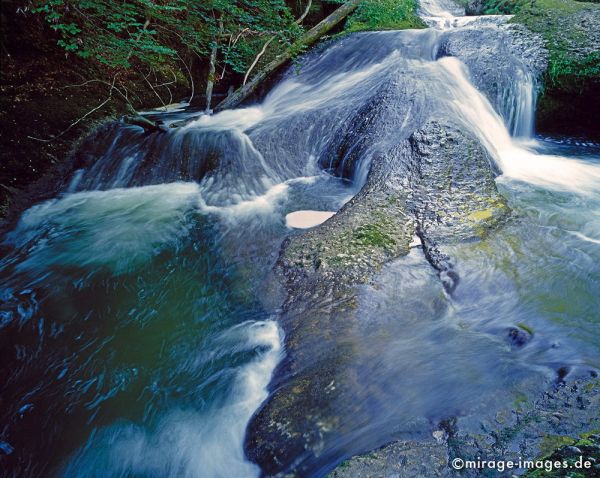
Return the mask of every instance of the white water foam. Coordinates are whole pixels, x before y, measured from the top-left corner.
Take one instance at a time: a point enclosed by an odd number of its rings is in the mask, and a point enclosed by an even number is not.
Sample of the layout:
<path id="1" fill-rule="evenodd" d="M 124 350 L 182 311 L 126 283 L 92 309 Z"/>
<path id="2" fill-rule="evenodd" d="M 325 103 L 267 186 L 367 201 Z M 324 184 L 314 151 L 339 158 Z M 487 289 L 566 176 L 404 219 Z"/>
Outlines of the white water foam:
<path id="1" fill-rule="evenodd" d="M 303 83 L 297 78 L 284 80 L 274 88 L 259 105 L 254 106 L 222 111 L 213 115 L 203 115 L 186 125 L 182 130 L 199 127 L 209 129 L 236 129 L 245 131 L 266 119 L 272 120 L 278 117 L 282 117 L 326 106 L 328 102 L 343 103 L 346 94 L 355 92 L 356 85 L 375 76 L 379 72 L 397 62 L 400 57 L 397 51 L 387 57 L 381 62 L 372 64 L 356 71 L 349 71 L 328 77 L 317 83 Z"/>
<path id="2" fill-rule="evenodd" d="M 474 131 L 497 162 L 505 178 L 515 179 L 548 188 L 581 193 L 597 193 L 600 189 L 600 166 L 583 161 L 554 155 L 539 154 L 525 147 L 523 139 L 531 138 L 533 131 L 535 108 L 535 85 L 530 73 L 516 72 L 517 91 L 515 95 L 505 92 L 503 102 L 510 102 L 507 123 L 513 125 L 513 135 L 521 138 L 521 142 L 514 141 L 502 118 L 494 109 L 486 97 L 471 84 L 466 66 L 454 57 L 444 57 L 435 62 L 434 67 L 441 66 L 447 75 L 441 81 L 446 87 L 451 108 L 467 129 Z M 420 0 L 420 12 L 429 25 L 443 29 L 463 27 L 485 17 L 464 17 L 464 11 L 459 8 L 450 0 Z M 511 16 L 493 16 L 489 21 L 498 24 L 508 20 Z M 535 145 L 535 140 L 529 139 L 529 143 Z"/>
<path id="3" fill-rule="evenodd" d="M 584 241 L 599 245 L 600 245 L 600 239 L 591 238 L 584 234 L 580 232 L 576 231 L 566 231 Z"/>
<path id="4" fill-rule="evenodd" d="M 204 212 L 217 214 L 227 220 L 233 221 L 255 215 L 257 219 L 260 216 L 270 215 L 276 212 L 278 206 L 286 199 L 289 188 L 288 184 L 285 182 L 270 186 L 264 194 L 255 196 L 249 199 L 242 199 L 235 203 L 223 206 L 208 205 L 201 197 L 200 202 L 200 207 Z"/>
<path id="5" fill-rule="evenodd" d="M 450 105 L 456 115 L 467 128 L 474 131 L 496 160 L 505 178 L 510 178 L 527 182 L 548 188 L 583 193 L 593 193 L 600 190 L 600 166 L 583 161 L 560 156 L 539 154 L 524 147 L 512 139 L 500 116 L 495 112 L 492 106 L 482 93 L 477 90 L 469 80 L 465 66 L 457 58 L 445 57 L 436 62 L 444 69 L 447 77 L 446 87 L 449 91 Z"/>
<path id="6" fill-rule="evenodd" d="M 237 198 L 237 202 L 223 205 L 217 205 L 207 204 L 204 195 L 204 185 L 201 185 L 201 193 L 199 201 L 200 210 L 205 213 L 214 214 L 230 225 L 236 224 L 249 219 L 256 223 L 257 221 L 272 222 L 274 217 L 281 218 L 281 209 L 289 198 L 291 188 L 295 185 L 311 185 L 323 178 L 323 174 L 317 175 L 296 177 L 277 184 L 271 184 L 268 178 L 264 178 L 266 190 L 264 194 L 254 195 L 247 199 Z M 286 215 L 286 223 L 289 227 L 298 228 L 314 227 L 334 215 L 336 211 L 296 211 Z M 307 213 L 312 217 L 307 221 L 307 217 L 300 218 L 297 213 Z M 341 201 L 342 205 L 354 195 L 350 195 Z M 287 220 L 291 215 L 292 223 Z M 301 219 L 297 224 L 295 218 Z"/>
<path id="7" fill-rule="evenodd" d="M 466 11 L 451 0 L 420 0 L 419 5 L 419 13 L 422 19 L 431 27 L 442 29 L 446 29 L 455 26 L 457 19 L 463 17 Z"/>
<path id="8" fill-rule="evenodd" d="M 81 267 L 89 266 L 93 267 L 106 266 L 116 274 L 124 272 L 144 263 L 165 247 L 172 247 L 177 240 L 187 235 L 189 226 L 185 219 L 186 213 L 196 209 L 200 190 L 196 183 L 172 183 L 167 184 L 102 191 L 90 191 L 74 193 L 36 205 L 24 212 L 15 230 L 7 235 L 7 242 L 17 247 L 29 246 L 27 259 L 20 263 L 16 268 L 45 270 L 50 266 Z"/>
<path id="9" fill-rule="evenodd" d="M 240 477 L 249 478 L 259 476 L 260 469 L 245 458 L 243 447 L 246 426 L 253 413 L 268 396 L 267 388 L 272 372 L 281 358 L 283 338 L 282 333 L 274 321 L 245 322 L 225 332 L 220 341 L 234 348 L 237 352 L 254 351 L 257 355 L 255 359 L 238 369 L 234 384 L 224 403 L 207 410 L 173 410 L 162 417 L 156 427 L 151 430 L 133 424 L 119 425 L 103 430 L 91 437 L 87 445 L 76 454 L 65 467 L 61 475 L 67 478 L 89 478 L 98 476 L 100 469 L 103 477 L 141 476 L 167 478 L 223 478 Z"/>

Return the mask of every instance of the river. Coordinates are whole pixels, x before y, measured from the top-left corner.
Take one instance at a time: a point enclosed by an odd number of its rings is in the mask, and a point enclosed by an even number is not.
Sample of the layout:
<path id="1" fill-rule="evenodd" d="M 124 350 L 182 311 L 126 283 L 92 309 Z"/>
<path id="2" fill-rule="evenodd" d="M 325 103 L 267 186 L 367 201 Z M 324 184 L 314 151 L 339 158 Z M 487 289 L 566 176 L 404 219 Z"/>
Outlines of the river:
<path id="1" fill-rule="evenodd" d="M 464 61 L 440 53 L 441 40 L 454 30 L 498 27 L 459 17 L 441 3 L 422 4 L 431 28 L 418 31 L 357 33 L 319 47 L 286 73 L 260 103 L 210 116 L 187 110 L 150 115 L 166 122 L 187 121 L 167 134 L 148 135 L 135 126 L 114 126 L 85 146 L 84 157 L 64 194 L 26 210 L 13 230 L 2 237 L 0 333 L 2 400 L 0 444 L 10 464 L 6 476 L 125 477 L 258 477 L 261 469 L 245 457 L 244 438 L 250 417 L 267 398 L 270 378 L 285 353 L 286 335 L 277 322 L 282 296 L 271 275 L 284 238 L 303 233 L 286 226 L 286 214 L 301 210 L 338 211 L 363 187 L 376 154 L 415 129 L 423 113 L 398 101 L 397 117 L 364 145 L 359 130 L 352 130 L 343 158 L 329 153 L 355 112 L 391 84 L 399 96 L 423 98 L 409 104 L 434 109 L 460 122 L 485 145 L 501 174 L 495 179 L 515 218 L 482 240 L 455 243 L 449 248 L 462 281 L 450 295 L 418 246 L 385 266 L 373 281 L 359 287 L 358 313 L 363 323 L 352 359 L 359 365 L 365 390 L 373 390 L 374 420 L 353 422 L 352 411 L 339 405 L 347 425 L 326 442 L 320 459 L 309 458 L 303 474 L 320 477 L 349 455 L 373 448 L 402 433 L 416 434 L 424 421 L 449 415 L 486 413 L 522 396 L 541 391 L 559 377 L 585 375 L 600 365 L 600 145 L 584 140 L 537 137 L 533 131 L 536 83 L 525 65 L 511 65 L 516 76 L 499 98 L 490 98 L 477 88 Z M 507 342 L 505 331 L 513 327 L 534 338 L 522 348 Z M 377 350 L 377 361 L 363 361 Z"/>

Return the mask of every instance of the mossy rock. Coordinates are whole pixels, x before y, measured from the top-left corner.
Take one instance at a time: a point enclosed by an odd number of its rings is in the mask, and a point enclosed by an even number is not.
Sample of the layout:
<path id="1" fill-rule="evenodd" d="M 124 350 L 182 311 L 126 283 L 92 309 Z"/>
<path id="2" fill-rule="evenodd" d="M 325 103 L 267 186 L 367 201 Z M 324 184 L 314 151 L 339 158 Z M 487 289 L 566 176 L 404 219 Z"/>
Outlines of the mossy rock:
<path id="1" fill-rule="evenodd" d="M 600 130 L 597 126 L 597 112 L 600 108 L 600 52 L 598 48 L 600 41 L 600 4 L 596 2 L 583 2 L 571 0 L 483 0 L 479 8 L 479 13 L 490 14 L 515 14 L 510 22 L 524 25 L 531 31 L 539 34 L 543 37 L 549 53 L 549 64 L 544 76 L 544 87 L 538 103 L 537 122 L 537 129 L 547 133 L 580 134 L 595 137 L 600 137 Z"/>

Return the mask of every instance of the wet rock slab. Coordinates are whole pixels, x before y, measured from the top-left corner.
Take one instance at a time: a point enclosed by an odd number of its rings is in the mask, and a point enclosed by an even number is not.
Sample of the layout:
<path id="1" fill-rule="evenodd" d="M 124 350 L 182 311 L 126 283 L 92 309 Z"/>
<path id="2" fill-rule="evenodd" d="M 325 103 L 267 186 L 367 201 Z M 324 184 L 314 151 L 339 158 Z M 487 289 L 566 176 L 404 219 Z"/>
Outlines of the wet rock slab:
<path id="1" fill-rule="evenodd" d="M 432 438 L 427 441 L 395 441 L 381 448 L 345 461 L 329 474 L 329 478 L 407 478 L 426 477 L 436 478 L 460 476 L 465 477 L 492 476 L 512 477 L 517 470 L 476 470 L 468 469 L 456 470 L 450 465 L 453 459 L 474 460 L 538 460 L 543 459 L 563 461 L 573 464 L 581 456 L 593 464 L 590 468 L 578 470 L 558 470 L 541 474 L 535 470 L 526 471 L 525 476 L 543 476 L 552 477 L 565 476 L 592 477 L 600 476 L 600 417 L 600 383 L 597 379 L 577 381 L 561 385 L 532 401 L 525 402 L 514 408 L 498 412 L 495 420 L 479 422 L 471 419 L 454 420 L 448 433 L 433 432 L 439 439 Z M 521 474 L 527 470 L 519 470 Z"/>
<path id="2" fill-rule="evenodd" d="M 450 293 L 459 279 L 452 270 L 452 259 L 444 252 L 447 245 L 457 241 L 481 237 L 505 220 L 509 211 L 494 182 L 495 171 L 485 150 L 475 139 L 451 124 L 432 121 L 374 161 L 365 188 L 337 214 L 321 226 L 291 238 L 284 243 L 276 268 L 276 274 L 288 294 L 279 320 L 286 334 L 286 357 L 276 371 L 270 398 L 252 420 L 246 440 L 246 453 L 269 474 L 276 475 L 292 468 L 309 475 L 327 455 L 338 453 L 335 437 L 353 432 L 377 419 L 381 404 L 393 399 L 381 384 L 370 383 L 361 373 L 361 364 L 377 361 L 378 350 L 366 351 L 359 346 L 363 338 L 360 315 L 356 313 L 358 285 L 368 283 L 386 262 L 407 253 L 416 231 L 421 239 L 426 256 Z"/>
<path id="3" fill-rule="evenodd" d="M 426 478 L 436 476 L 443 476 L 447 469 L 448 459 L 448 449 L 444 444 L 433 441 L 422 442 L 418 441 L 397 441 L 370 453 L 358 456 L 344 462 L 329 474 L 329 478 L 353 478 L 370 477 L 393 478 L 408 477 L 415 478 L 419 477 Z"/>
<path id="4" fill-rule="evenodd" d="M 394 400 L 387 387 L 366 375 L 363 364 L 376 364 L 380 359 L 378 349 L 362 347 L 365 332 L 364 319 L 359 313 L 359 286 L 372 283 L 385 264 L 408 253 L 415 234 L 419 237 L 425 257 L 437 274 L 442 292 L 451 295 L 460 282 L 449 249 L 458 241 L 477 241 L 499 228 L 511 216 L 508 206 L 496 188 L 495 177 L 499 173 L 490 154 L 471 130 L 452 112 L 452 99 L 444 96 L 444 69 L 434 59 L 447 54 L 462 58 L 469 66 L 483 47 L 488 49 L 476 83 L 494 104 L 499 84 L 503 95 L 516 95 L 503 64 L 535 77 L 539 72 L 527 56 L 532 50 L 526 46 L 514 53 L 506 45 L 507 31 L 494 26 L 480 34 L 466 33 L 452 42 L 449 35 L 432 32 L 398 32 L 387 40 L 399 42 L 404 55 L 383 71 L 380 85 L 371 84 L 361 104 L 355 95 L 343 122 L 329 126 L 336 131 L 318 158 L 319 165 L 340 177 L 357 178 L 368 165 L 366 181 L 361 191 L 334 216 L 321 225 L 285 240 L 273 274 L 286 293 L 278 319 L 285 333 L 286 356 L 276 370 L 270 386 L 270 396 L 250 422 L 245 443 L 245 452 L 268 476 L 318 476 L 327 464 L 343 455 L 353 455 L 373 446 L 373 442 L 347 441 L 359 432 L 378 430 L 380 446 L 392 439 L 394 417 L 381 415 L 382 405 Z M 348 40 L 353 55 L 357 44 L 363 48 L 381 37 L 366 35 Z M 406 426 L 417 434 L 432 430 L 423 416 Z M 442 449 L 418 436 L 419 445 L 442 458 Z M 371 317 L 370 330 L 378 330 L 377 317 Z M 425 39 L 432 42 L 428 53 L 422 45 Z M 344 54 L 343 45 L 336 50 L 337 58 Z M 323 123 L 326 111 L 313 121 Z M 289 130 L 297 123 L 292 115 Z M 260 129 L 253 137 L 260 140 Z"/>

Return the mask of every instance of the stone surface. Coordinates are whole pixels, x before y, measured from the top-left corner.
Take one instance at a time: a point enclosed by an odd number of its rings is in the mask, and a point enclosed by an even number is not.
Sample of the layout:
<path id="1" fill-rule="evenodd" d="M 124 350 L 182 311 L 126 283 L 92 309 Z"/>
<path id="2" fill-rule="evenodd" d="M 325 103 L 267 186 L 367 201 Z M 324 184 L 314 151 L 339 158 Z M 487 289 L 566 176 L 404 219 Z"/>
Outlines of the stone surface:
<path id="1" fill-rule="evenodd" d="M 448 461 L 448 449 L 445 443 L 441 444 L 431 441 L 397 441 L 367 454 L 358 456 L 344 462 L 329 474 L 329 478 L 358 478 L 362 477 L 393 478 L 409 477 L 414 478 L 429 478 L 435 476 L 442 476 L 446 472 Z"/>
<path id="2" fill-rule="evenodd" d="M 355 328 L 361 319 L 355 314 L 357 286 L 369 282 L 385 262 L 408 252 L 415 230 L 421 239 L 427 257 L 450 293 L 459 279 L 452 269 L 452 261 L 444 252 L 444 245 L 454 241 L 480 237 L 504 220 L 509 210 L 496 189 L 490 159 L 482 146 L 455 126 L 431 121 L 382 157 L 374 161 L 365 188 L 337 214 L 323 225 L 285 241 L 275 271 L 288 293 L 280 320 L 286 335 L 286 356 L 277 370 L 270 399 L 254 417 L 247 436 L 246 453 L 269 474 L 276 474 L 293 467 L 308 474 L 315 458 L 329 452 L 334 434 L 350 431 L 356 424 L 371 421 L 373 411 L 369 406 L 373 390 L 360 383 L 357 364 L 377 360 L 374 356 L 357 356 L 353 343 L 361 339 Z"/>
<path id="3" fill-rule="evenodd" d="M 525 402 L 514 409 L 508 409 L 503 412 L 508 422 L 501 425 L 496 421 L 456 420 L 447 439 L 441 444 L 434 441 L 396 441 L 369 453 L 352 458 L 344 462 L 327 476 L 331 478 L 402 478 L 425 477 L 429 478 L 494 476 L 499 477 L 512 477 L 517 470 L 454 470 L 450 465 L 453 459 L 458 458 L 465 460 L 535 460 L 544 459 L 574 462 L 581 456 L 593 463 L 592 468 L 579 470 L 556 470 L 551 473 L 540 473 L 535 470 L 519 470 L 520 473 L 527 472 L 525 476 L 535 477 L 539 476 L 554 477 L 562 476 L 595 477 L 600 476 L 600 436 L 596 433 L 600 426 L 600 384 L 597 379 L 585 379 L 561 385 L 534 400 Z M 579 475 L 568 474 L 577 471 Z M 428 465 L 424 470 L 423 463 Z"/>
<path id="4" fill-rule="evenodd" d="M 359 364 L 377 362 L 377 350 L 365 350 L 358 346 L 362 339 L 361 319 L 356 312 L 358 286 L 371 283 L 386 263 L 407 253 L 416 233 L 428 261 L 437 272 L 446 292 L 451 294 L 460 281 L 446 247 L 457 241 L 481 239 L 507 220 L 510 212 L 503 197 L 498 193 L 494 179 L 498 171 L 483 145 L 449 112 L 436 63 L 417 65 L 398 61 L 398 66 L 347 116 L 319 158 L 320 165 L 338 176 L 356 178 L 370 165 L 363 189 L 326 223 L 284 241 L 274 272 L 286 295 L 278 320 L 284 329 L 286 354 L 270 385 L 270 396 L 249 424 L 245 446 L 246 454 L 270 476 L 317 475 L 323 463 L 340 454 L 339 447 L 358 454 L 361 443 L 340 443 L 337 437 L 352 436 L 352 431 L 371 423 L 377 415 L 378 403 L 390 399 L 384 387 L 365 386 Z M 436 32 L 405 32 L 389 39 L 386 48 L 398 42 L 401 48 L 416 44 L 426 51 L 425 37 L 429 38 L 431 52 L 441 45 L 436 56 L 455 55 L 472 67 L 477 84 L 493 102 L 500 84 L 507 94 L 514 94 L 509 78 L 511 66 L 535 76 L 543 60 L 533 58 L 539 51 L 526 46 L 513 52 L 505 45 L 512 40 L 510 30 L 493 26 L 455 35 Z M 421 436 L 417 446 L 436 454 L 442 464 L 443 451 L 438 441 L 423 441 Z M 367 35 L 349 40 L 359 44 L 379 37 Z M 431 440 L 430 424 L 418 422 L 414 429 L 426 430 Z M 395 448 L 393 453 L 413 453 L 406 444 Z M 476 56 L 486 49 L 482 67 L 476 66 Z M 295 129 L 298 120 L 292 117 L 287 132 Z M 379 467 L 396 473 L 394 466 L 379 463 Z M 407 49 L 404 56 L 427 54 Z M 314 117 L 315 126 L 323 119 Z"/>

